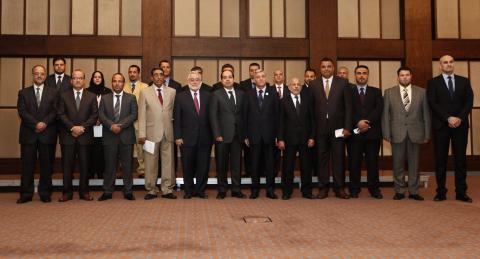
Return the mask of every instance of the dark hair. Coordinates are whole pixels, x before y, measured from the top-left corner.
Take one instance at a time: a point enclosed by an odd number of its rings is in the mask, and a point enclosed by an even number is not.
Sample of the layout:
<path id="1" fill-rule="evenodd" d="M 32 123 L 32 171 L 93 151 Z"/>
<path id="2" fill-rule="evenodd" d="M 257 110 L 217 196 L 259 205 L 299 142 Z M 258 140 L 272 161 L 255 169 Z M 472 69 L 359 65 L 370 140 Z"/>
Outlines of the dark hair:
<path id="1" fill-rule="evenodd" d="M 56 61 L 60 61 L 59 60 L 63 61 L 64 64 L 66 64 L 66 62 L 65 58 L 61 57 L 56 57 L 54 58 L 53 59 L 52 64 L 54 65 Z"/>
<path id="2" fill-rule="evenodd" d="M 170 66 L 170 61 L 165 59 L 159 61 L 159 66 L 161 66 L 161 63 L 168 63 Z"/>
<path id="3" fill-rule="evenodd" d="M 221 70 L 220 78 L 222 78 L 224 72 L 231 72 L 232 73 L 232 77 L 234 78 L 234 74 L 233 71 L 227 70 L 223 70 L 222 72 Z"/>
<path id="4" fill-rule="evenodd" d="M 362 68 L 368 69 L 366 70 L 369 71 L 369 70 L 368 66 L 364 65 L 359 65 L 355 67 L 354 72 L 358 71 L 356 70 Z"/>
<path id="5" fill-rule="evenodd" d="M 162 68 L 158 67 L 153 67 L 155 68 L 152 68 L 150 73 L 152 77 L 154 73 L 154 71 L 158 70 L 162 71 L 163 76 L 164 74 L 164 72 Z"/>
<path id="6" fill-rule="evenodd" d="M 397 76 L 399 75 L 400 71 L 409 71 L 410 73 L 412 72 L 410 68 L 406 66 L 401 66 L 397 71 Z"/>
<path id="7" fill-rule="evenodd" d="M 253 66 L 257 66 L 257 67 L 261 68 L 261 67 L 258 63 L 254 62 L 250 64 L 249 67 L 249 68 Z"/>
<path id="8" fill-rule="evenodd" d="M 199 71 L 200 74 L 203 74 L 203 69 L 199 66 L 195 66 L 191 68 L 190 71 Z"/>
<path id="9" fill-rule="evenodd" d="M 97 70 L 96 72 L 95 70 L 92 74 L 89 86 L 92 87 L 92 86 L 96 86 L 96 85 L 93 80 L 95 74 L 98 73 L 101 75 L 102 81 L 98 86 L 104 87 L 105 86 L 105 82 L 103 73 L 102 72 Z"/>
<path id="10" fill-rule="evenodd" d="M 139 74 L 141 70 L 139 66 L 134 64 L 132 65 L 131 66 L 130 64 L 129 69 L 133 67 L 134 69 L 135 67 L 138 72 Z"/>
<path id="11" fill-rule="evenodd" d="M 320 60 L 320 64 L 323 62 L 332 62 L 330 63 L 334 64 L 334 62 L 331 58 L 327 57 L 325 57 Z"/>
<path id="12" fill-rule="evenodd" d="M 222 64 L 221 71 L 223 71 L 227 68 L 231 68 L 233 71 L 234 69 L 233 65 L 232 65 L 228 63 L 227 63 L 223 65 Z"/>
<path id="13" fill-rule="evenodd" d="M 313 72 L 316 76 L 316 70 L 312 68 L 307 68 L 304 73 L 309 72 Z"/>
<path id="14" fill-rule="evenodd" d="M 116 75 L 120 75 L 122 77 L 123 81 L 124 82 L 125 82 L 125 78 L 122 73 L 118 72 L 116 74 L 115 72 L 112 76 L 112 81 L 113 79 L 113 77 Z"/>

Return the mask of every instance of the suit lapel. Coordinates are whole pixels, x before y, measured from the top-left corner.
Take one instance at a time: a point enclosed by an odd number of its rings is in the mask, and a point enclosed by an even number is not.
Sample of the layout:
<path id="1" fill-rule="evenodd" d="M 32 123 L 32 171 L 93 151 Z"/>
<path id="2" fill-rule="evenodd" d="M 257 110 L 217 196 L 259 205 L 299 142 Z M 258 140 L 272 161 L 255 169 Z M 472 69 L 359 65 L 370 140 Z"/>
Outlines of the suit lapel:
<path id="1" fill-rule="evenodd" d="M 118 119 L 121 119 L 127 116 L 126 112 L 127 112 L 126 106 L 127 107 L 129 100 L 128 101 L 128 96 L 124 93 L 123 92 L 122 98 L 120 110 L 120 118 Z"/>
<path id="2" fill-rule="evenodd" d="M 411 103 L 410 106 L 408 113 L 409 113 L 413 112 L 414 108 L 415 110 L 417 106 L 416 106 L 419 101 L 419 98 L 417 88 L 412 85 L 411 87 L 412 89 Z"/>
<path id="3" fill-rule="evenodd" d="M 231 103 L 229 99 L 229 97 L 226 91 L 225 90 L 224 88 L 223 90 L 219 90 L 217 91 L 221 91 L 221 95 L 226 103 L 227 103 L 229 108 L 234 112 L 236 109 L 235 103 Z M 239 95 L 236 94 L 237 104 L 239 101 Z M 236 90 L 235 92 L 237 92 Z"/>
<path id="4" fill-rule="evenodd" d="M 29 93 L 31 97 L 34 101 L 35 107 L 37 111 L 39 110 L 39 106 L 37 102 L 37 99 L 35 93 L 35 88 L 36 87 L 32 86 L 30 91 L 29 92 L 31 93 Z M 45 93 L 45 88 L 44 86 L 44 92 L 42 93 Z"/>

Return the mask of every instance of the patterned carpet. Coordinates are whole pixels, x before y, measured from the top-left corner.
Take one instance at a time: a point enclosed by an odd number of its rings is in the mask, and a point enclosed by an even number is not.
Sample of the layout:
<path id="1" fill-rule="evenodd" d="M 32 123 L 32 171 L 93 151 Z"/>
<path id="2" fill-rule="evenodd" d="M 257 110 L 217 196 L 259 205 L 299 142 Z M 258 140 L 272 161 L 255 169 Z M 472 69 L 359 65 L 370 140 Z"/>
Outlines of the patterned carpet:
<path id="1" fill-rule="evenodd" d="M 385 198 L 381 200 L 372 200 L 364 189 L 359 200 L 341 200 L 331 197 L 325 200 L 308 200 L 300 198 L 297 189 L 294 198 L 288 201 L 266 199 L 263 192 L 259 200 L 229 198 L 222 200 L 215 200 L 215 190 L 209 190 L 210 199 L 174 200 L 159 199 L 148 201 L 143 200 L 144 191 L 135 192 L 137 201 L 124 201 L 120 192 L 115 193 L 113 200 L 102 202 L 95 201 L 89 202 L 79 201 L 77 194 L 71 202 L 43 204 L 36 197 L 33 202 L 21 205 L 14 204 L 18 193 L 0 193 L 0 257 L 5 258 L 226 258 L 480 258 L 480 252 L 480 176 L 469 177 L 470 191 L 474 203 L 468 204 L 455 201 L 453 193 L 449 193 L 448 200 L 441 203 L 433 202 L 434 182 L 430 183 L 429 188 L 420 190 L 427 200 L 423 202 L 409 200 L 395 201 L 391 199 L 393 192 L 392 188 L 382 188 Z M 268 217 L 273 221 L 269 223 L 245 223 L 244 216 Z M 56 192 L 53 198 L 57 199 L 60 194 Z M 448 183 L 452 187 L 451 176 Z M 95 198 L 101 194 L 96 191 Z"/>

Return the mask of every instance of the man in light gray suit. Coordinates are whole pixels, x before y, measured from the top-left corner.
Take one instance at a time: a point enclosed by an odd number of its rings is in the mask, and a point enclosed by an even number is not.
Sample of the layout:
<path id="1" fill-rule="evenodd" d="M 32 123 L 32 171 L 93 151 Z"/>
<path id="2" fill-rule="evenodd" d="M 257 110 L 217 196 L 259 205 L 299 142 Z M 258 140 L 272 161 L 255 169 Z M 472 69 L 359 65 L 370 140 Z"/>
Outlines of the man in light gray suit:
<path id="1" fill-rule="evenodd" d="M 135 199 L 132 193 L 133 182 L 132 171 L 133 146 L 136 142 L 135 131 L 133 124 L 137 119 L 138 109 L 135 96 L 123 91 L 125 80 L 124 75 L 117 73 L 112 76 L 112 90 L 115 92 L 105 95 L 102 99 L 99 109 L 99 118 L 103 126 L 103 131 L 102 138 L 104 149 L 105 167 L 103 188 L 104 192 L 98 200 L 104 201 L 112 198 L 112 194 L 114 190 L 118 160 L 120 160 L 122 166 L 124 190 L 124 198 L 128 200 L 133 200 Z"/>
<path id="2" fill-rule="evenodd" d="M 418 193 L 419 185 L 419 159 L 420 145 L 427 142 L 430 138 L 431 124 L 430 113 L 425 89 L 417 86 L 411 85 L 411 69 L 407 67 L 400 67 L 397 72 L 399 85 L 386 90 L 384 94 L 384 108 L 382 118 L 382 125 L 383 137 L 390 142 L 392 147 L 393 171 L 395 191 L 394 200 L 400 200 L 405 198 L 406 184 L 404 178 L 404 168 L 405 158 L 407 158 L 408 168 L 408 184 L 409 198 L 420 201 L 425 199 Z"/>

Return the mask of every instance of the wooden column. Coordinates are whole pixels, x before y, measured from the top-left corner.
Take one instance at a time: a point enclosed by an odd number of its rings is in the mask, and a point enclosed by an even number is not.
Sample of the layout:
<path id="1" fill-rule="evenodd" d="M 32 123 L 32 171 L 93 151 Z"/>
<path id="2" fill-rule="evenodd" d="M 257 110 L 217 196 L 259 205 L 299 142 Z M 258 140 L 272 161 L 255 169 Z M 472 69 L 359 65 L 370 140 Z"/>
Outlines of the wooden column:
<path id="1" fill-rule="evenodd" d="M 337 1 L 327 0 L 308 0 L 308 12 L 309 16 L 308 25 L 310 45 L 310 56 L 309 63 L 311 67 L 317 70 L 317 75 L 319 72 L 319 60 L 324 57 L 329 57 L 336 60 L 337 54 L 337 48 L 336 48 L 338 33 L 338 14 L 337 10 L 338 6 Z"/>

